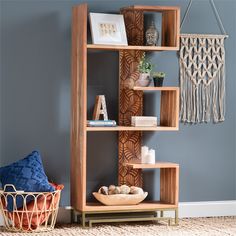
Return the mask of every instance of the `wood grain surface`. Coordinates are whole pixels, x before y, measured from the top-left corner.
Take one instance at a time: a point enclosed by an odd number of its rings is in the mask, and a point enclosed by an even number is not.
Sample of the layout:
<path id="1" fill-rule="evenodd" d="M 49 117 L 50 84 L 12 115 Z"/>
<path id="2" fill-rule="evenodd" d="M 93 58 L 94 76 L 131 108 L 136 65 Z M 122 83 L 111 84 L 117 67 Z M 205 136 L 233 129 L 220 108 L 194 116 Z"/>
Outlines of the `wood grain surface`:
<path id="1" fill-rule="evenodd" d="M 87 4 L 82 4 L 77 6 L 73 7 L 72 14 L 72 75 L 71 98 L 71 180 L 71 204 L 74 208 L 74 209 L 82 211 L 86 204 L 86 142 L 87 100 L 87 32 Z"/>
<path id="2" fill-rule="evenodd" d="M 119 69 L 120 86 L 119 93 L 119 126 L 131 126 L 131 116 L 141 116 L 143 113 L 143 91 L 136 91 L 128 88 L 124 86 L 126 80 L 133 79 L 134 83 L 138 78 L 139 74 L 137 71 L 137 67 L 140 60 L 143 55 L 143 51 L 135 50 L 134 51 L 128 50 L 119 51 Z M 140 169 L 134 169 L 124 166 L 123 163 L 128 162 L 132 159 L 140 159 L 142 134 L 140 131 L 120 131 L 119 134 L 119 172 L 118 183 L 121 184 L 133 185 L 142 187 L 142 173 Z M 143 13 L 139 11 L 131 11 L 123 11 L 121 12 L 124 16 L 125 23 L 128 41 L 129 45 L 143 45 L 143 23 L 144 25 Z"/>

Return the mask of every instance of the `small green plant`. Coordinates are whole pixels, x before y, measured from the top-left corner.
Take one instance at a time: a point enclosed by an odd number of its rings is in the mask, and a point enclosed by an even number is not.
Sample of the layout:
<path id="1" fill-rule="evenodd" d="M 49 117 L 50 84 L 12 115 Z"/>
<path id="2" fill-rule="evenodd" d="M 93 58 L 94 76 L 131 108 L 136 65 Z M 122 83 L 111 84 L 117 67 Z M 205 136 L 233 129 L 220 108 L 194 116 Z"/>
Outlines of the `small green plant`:
<path id="1" fill-rule="evenodd" d="M 144 53 L 139 63 L 138 68 L 138 69 L 140 73 L 150 73 L 152 71 L 153 67 L 153 66 L 150 62 L 150 61 L 146 59 L 145 54 L 146 53 Z"/>
<path id="2" fill-rule="evenodd" d="M 154 72 L 153 75 L 154 78 L 161 78 L 165 77 L 165 73 L 163 72 Z"/>

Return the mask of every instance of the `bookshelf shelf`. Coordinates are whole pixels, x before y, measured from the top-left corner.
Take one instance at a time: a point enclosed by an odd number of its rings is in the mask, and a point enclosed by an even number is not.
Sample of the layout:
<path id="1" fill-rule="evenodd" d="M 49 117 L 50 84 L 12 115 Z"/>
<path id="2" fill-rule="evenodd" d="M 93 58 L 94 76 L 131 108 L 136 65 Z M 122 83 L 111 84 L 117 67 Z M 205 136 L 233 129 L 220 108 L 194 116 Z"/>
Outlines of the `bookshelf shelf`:
<path id="1" fill-rule="evenodd" d="M 179 87 L 139 87 L 135 86 L 134 88 L 133 86 L 133 90 L 140 91 L 179 91 Z"/>
<path id="2" fill-rule="evenodd" d="M 124 165 L 134 169 L 147 169 L 164 168 L 179 168 L 179 164 L 167 162 L 156 162 L 155 164 L 151 164 L 135 163 L 124 163 Z"/>
<path id="3" fill-rule="evenodd" d="M 179 49 L 179 47 L 167 46 L 134 46 L 130 45 L 128 46 L 110 45 L 105 45 L 91 44 L 87 44 L 87 49 L 92 50 L 108 50 L 113 51 L 128 50 L 132 50 L 149 51 L 178 51 Z"/>
<path id="4" fill-rule="evenodd" d="M 87 202 L 85 209 L 86 212 L 91 212 L 95 213 L 96 212 L 110 212 L 108 211 L 115 212 L 122 212 L 137 211 L 135 212 L 142 211 L 149 211 L 158 210 L 163 209 L 161 210 L 170 209 L 175 209 L 177 206 L 177 204 L 170 204 L 163 202 L 157 201 L 151 202 L 145 201 L 137 205 L 125 205 L 117 207 L 118 206 L 107 206 L 97 203 L 91 202 Z"/>
<path id="5" fill-rule="evenodd" d="M 86 130 L 89 131 L 176 131 L 179 129 L 176 127 L 166 127 L 162 126 L 152 127 L 141 127 L 123 126 L 118 126 L 114 127 L 87 127 Z"/>

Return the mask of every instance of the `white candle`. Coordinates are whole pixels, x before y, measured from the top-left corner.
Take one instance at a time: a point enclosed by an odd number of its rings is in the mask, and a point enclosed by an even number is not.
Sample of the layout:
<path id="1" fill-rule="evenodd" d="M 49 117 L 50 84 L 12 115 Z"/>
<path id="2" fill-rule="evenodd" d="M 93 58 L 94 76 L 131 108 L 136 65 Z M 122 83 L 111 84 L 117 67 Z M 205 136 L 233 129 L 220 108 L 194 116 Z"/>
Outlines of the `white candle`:
<path id="1" fill-rule="evenodd" d="M 148 154 L 149 150 L 147 146 L 142 146 L 141 149 L 141 163 L 146 163 L 146 157 Z"/>
<path id="2" fill-rule="evenodd" d="M 146 159 L 146 163 L 151 164 L 155 164 L 155 150 L 153 149 L 151 149 L 148 153 L 145 159 Z"/>

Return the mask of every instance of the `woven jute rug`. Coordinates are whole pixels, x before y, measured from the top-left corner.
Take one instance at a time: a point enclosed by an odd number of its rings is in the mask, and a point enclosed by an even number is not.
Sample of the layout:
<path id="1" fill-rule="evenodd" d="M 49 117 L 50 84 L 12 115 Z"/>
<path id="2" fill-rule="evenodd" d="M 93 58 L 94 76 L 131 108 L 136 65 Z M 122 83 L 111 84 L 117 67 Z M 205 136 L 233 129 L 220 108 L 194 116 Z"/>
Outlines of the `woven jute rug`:
<path id="1" fill-rule="evenodd" d="M 20 235 L 30 235 L 53 236 L 51 235 L 60 236 L 75 236 L 79 235 L 94 236 L 101 236 L 105 235 L 116 236 L 146 236 L 150 235 L 163 236 L 196 236 L 194 235 L 203 236 L 236 236 L 236 216 L 234 217 L 225 217 L 205 218 L 201 218 L 181 219 L 179 222 L 179 226 L 167 226 L 166 224 L 154 223 L 140 223 L 118 224 L 99 224 L 95 225 L 91 228 L 82 228 L 79 226 L 74 224 L 72 225 L 59 225 L 52 231 L 45 233 L 34 233 L 30 234 L 24 233 L 13 233 L 7 232 L 2 228 L 0 228 L 0 235 L 6 236 L 13 235 L 15 236 Z"/>

